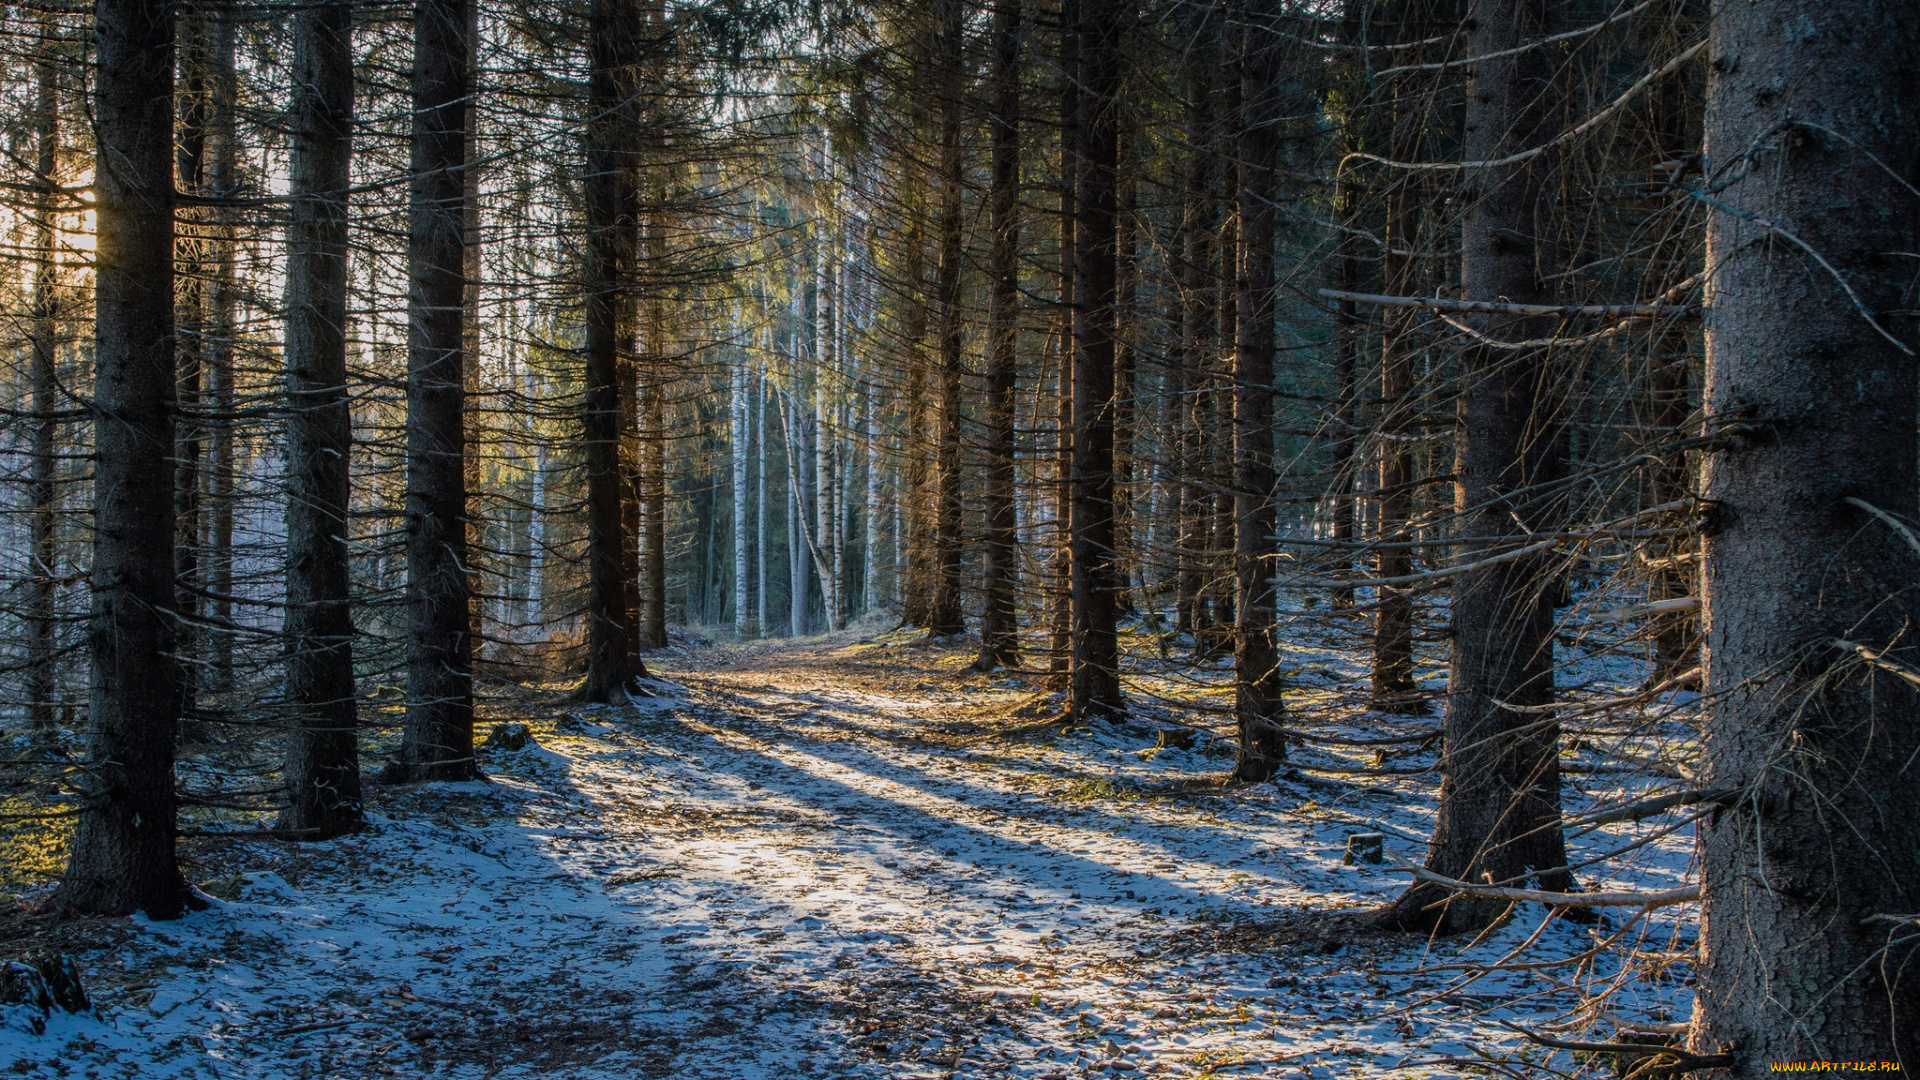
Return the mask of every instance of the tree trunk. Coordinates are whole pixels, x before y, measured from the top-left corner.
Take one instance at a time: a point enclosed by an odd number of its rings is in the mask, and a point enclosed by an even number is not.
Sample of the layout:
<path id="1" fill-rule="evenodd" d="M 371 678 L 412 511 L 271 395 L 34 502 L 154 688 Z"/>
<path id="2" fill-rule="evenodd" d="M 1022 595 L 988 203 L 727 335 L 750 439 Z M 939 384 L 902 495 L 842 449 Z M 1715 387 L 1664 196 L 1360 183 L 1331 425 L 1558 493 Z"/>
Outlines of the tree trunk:
<path id="1" fill-rule="evenodd" d="M 631 680 L 644 672 L 638 657 L 640 612 L 634 606 L 636 538 L 630 530 L 634 500 L 630 462 L 635 394 L 635 360 L 631 354 L 634 305 L 631 280 L 639 229 L 639 196 L 633 156 L 638 136 L 636 68 L 645 49 L 636 5 L 619 0 L 593 0 L 588 13 L 591 66 L 589 77 L 590 118 L 586 130 L 584 364 L 583 455 L 586 477 L 588 593 L 586 611 L 588 674 L 578 696 L 587 702 L 616 703 Z"/>
<path id="2" fill-rule="evenodd" d="M 414 13 L 413 108 L 408 258 L 409 304 L 407 450 L 408 708 L 401 749 L 387 775 L 395 781 L 466 780 L 480 775 L 473 754 L 472 643 L 468 568 L 465 397 L 467 200 L 463 179 L 468 162 L 472 0 L 417 0 Z"/>
<path id="3" fill-rule="evenodd" d="M 1694 1041 L 1703 1050 L 1732 1052 L 1738 1064 L 1718 1076 L 1762 1077 L 1771 1061 L 1902 1061 L 1909 1074 L 1920 1060 L 1920 1004 L 1912 914 L 1920 910 L 1920 812 L 1912 764 L 1920 757 L 1919 694 L 1898 672 L 1868 662 L 1917 666 L 1911 632 L 1920 559 L 1908 540 L 1859 503 L 1911 522 L 1916 519 L 1916 341 L 1910 258 L 1920 240 L 1920 202 L 1909 185 L 1920 175 L 1920 86 L 1911 75 L 1920 29 L 1909 5 L 1875 0 L 1845 5 L 1775 0 L 1714 5 L 1706 137 L 1707 176 L 1722 177 L 1707 231 L 1706 429 L 1724 437 L 1708 455 L 1702 486 L 1709 504 L 1703 547 L 1708 712 L 1703 788 L 1737 788 L 1739 796 L 1700 826 L 1706 898 Z"/>
<path id="4" fill-rule="evenodd" d="M 815 565 L 821 589 L 826 627 L 831 633 L 844 629 L 843 560 L 839 523 L 839 440 L 835 396 L 829 374 L 838 370 L 833 326 L 837 318 L 833 246 L 837 238 L 831 236 L 816 245 L 813 408 L 815 423 L 813 489 L 815 493 L 813 527 Z M 823 174 L 832 168 L 823 150 L 820 158 Z"/>
<path id="5" fill-rule="evenodd" d="M 1234 143 L 1241 113 L 1241 81 L 1232 70 L 1233 45 L 1224 26 L 1213 35 L 1221 62 L 1228 74 L 1216 105 L 1220 119 L 1211 135 L 1222 165 L 1221 224 L 1213 284 L 1219 296 L 1216 308 L 1218 352 L 1212 357 L 1204 395 L 1206 418 L 1202 431 L 1207 462 L 1205 508 L 1211 511 L 1203 527 L 1207 550 L 1203 590 L 1210 612 L 1207 633 L 1196 636 L 1196 654 L 1208 658 L 1232 653 L 1236 622 L 1234 554 L 1235 547 L 1232 355 L 1238 338 L 1239 317 L 1237 283 L 1240 249 L 1238 208 L 1242 169 Z"/>
<path id="6" fill-rule="evenodd" d="M 732 504 L 733 576 L 733 621 L 735 636 L 744 639 L 758 635 L 758 626 L 750 602 L 749 456 L 751 437 L 749 422 L 750 409 L 749 374 L 742 356 L 729 366 L 730 472 Z"/>
<path id="7" fill-rule="evenodd" d="M 907 178 L 907 216 L 902 257 L 905 318 L 903 349 L 907 366 L 905 481 L 904 505 L 898 509 L 898 519 L 904 528 L 904 550 L 897 562 L 901 589 L 903 626 L 926 627 L 932 601 L 932 583 L 929 572 L 933 536 L 928 511 L 931 471 L 924 449 L 933 440 L 928 421 L 927 366 L 924 348 L 929 316 L 924 277 L 925 249 L 923 203 L 924 189 L 914 174 Z M 917 163 L 905 167 L 918 170 Z"/>
<path id="8" fill-rule="evenodd" d="M 641 512 L 646 543 L 641 559 L 645 620 L 640 645 L 647 648 L 664 648 L 668 645 L 666 558 L 666 438 L 665 400 L 667 389 L 665 304 L 657 299 L 650 306 L 649 320 L 652 339 L 642 391 L 644 416 L 639 451 L 641 458 L 640 478 Z M 664 257 L 664 245 L 656 238 L 659 248 L 648 257 L 656 266 Z"/>
<path id="9" fill-rule="evenodd" d="M 1377 578 L 1401 578 L 1412 571 L 1409 524 L 1413 509 L 1412 485 L 1414 457 L 1409 440 L 1418 433 L 1412 421 L 1420 406 L 1414 391 L 1415 312 L 1396 308 L 1382 312 L 1377 488 L 1377 540 L 1374 570 Z M 1414 592 L 1408 586 L 1382 585 L 1378 587 L 1372 644 L 1371 708 L 1388 713 L 1413 713 L 1425 711 L 1413 677 Z M 1384 289 L 1391 295 L 1411 295 L 1417 288 L 1418 214 L 1421 193 L 1417 173 L 1399 172 L 1392 176 L 1386 194 L 1385 249 L 1381 257 Z M 1389 153 L 1397 160 L 1418 160 L 1428 110 L 1423 100 L 1411 99 L 1412 89 L 1403 78 L 1395 87 L 1395 107 Z"/>
<path id="10" fill-rule="evenodd" d="M 1075 329 L 1072 352 L 1072 500 L 1069 518 L 1073 649 L 1069 710 L 1079 720 L 1120 713 L 1123 708 L 1119 678 L 1117 599 L 1121 584 L 1114 542 L 1114 359 L 1117 287 L 1117 240 L 1118 102 L 1123 9 L 1111 0 L 1081 0 L 1078 13 L 1079 80 L 1083 97 L 1075 169 Z"/>
<path id="11" fill-rule="evenodd" d="M 1117 176 L 1116 221 L 1116 259 L 1114 417 L 1114 471 L 1116 576 L 1117 580 L 1116 607 L 1120 619 L 1136 616 L 1132 592 L 1140 562 L 1134 533 L 1133 481 L 1136 410 L 1136 351 L 1131 338 L 1136 329 L 1133 319 L 1139 291 L 1138 254 L 1139 227 L 1136 212 L 1137 183 L 1132 175 L 1134 164 L 1128 157 L 1132 131 L 1123 129 Z"/>
<path id="12" fill-rule="evenodd" d="M 155 0 L 98 0 L 95 8 L 97 69 L 94 91 L 96 252 L 94 535 L 92 557 L 91 678 L 86 771 L 80 775 L 84 795 L 56 904 L 70 910 L 106 914 L 144 913 L 155 919 L 177 918 L 194 900 L 176 862 L 175 730 L 182 702 L 171 612 L 174 602 L 173 467 L 175 380 L 173 301 L 173 5 Z"/>
<path id="13" fill-rule="evenodd" d="M 1698 252 L 1693 233 L 1675 222 L 1674 206 L 1691 197 L 1678 175 L 1700 148 L 1699 113 L 1692 108 L 1692 89 L 1685 78 L 1667 78 L 1650 93 L 1650 173 L 1657 176 L 1670 167 L 1669 184 L 1654 191 L 1647 204 L 1648 223 L 1666 223 L 1649 258 L 1648 279 L 1654 295 L 1664 295 L 1695 272 Z M 1694 409 L 1695 340 L 1701 325 L 1697 313 L 1671 319 L 1657 333 L 1648 352 L 1642 416 L 1647 440 L 1655 444 L 1682 439 Z M 1648 685 L 1661 685 L 1700 666 L 1700 620 L 1694 611 L 1658 614 L 1649 619 L 1654 665 Z M 1648 583 L 1647 600 L 1654 602 L 1698 596 L 1698 547 L 1691 536 L 1656 539 L 1642 550 L 1644 555 L 1657 560 Z M 1649 503 L 1656 505 L 1687 498 L 1698 487 L 1691 454 L 1683 450 L 1663 449 L 1658 464 L 1649 469 Z M 1697 39 L 1701 26 L 1691 3 L 1681 2 L 1678 17 L 1649 43 L 1660 49 Z"/>
<path id="14" fill-rule="evenodd" d="M 210 651 L 208 690 L 219 695 L 233 690 L 234 634 L 221 627 L 233 622 L 234 568 L 233 544 L 236 479 L 235 428 L 237 424 L 234 349 L 237 331 L 236 226 L 234 209 L 216 206 L 209 214 L 207 249 L 210 273 L 205 329 L 204 376 L 207 384 L 206 409 L 212 416 L 206 491 L 209 533 L 206 545 L 206 585 L 212 596 L 212 614 L 217 625 L 205 634 Z M 236 11 L 227 3 L 216 3 L 202 25 L 206 40 L 208 106 L 206 192 L 223 198 L 237 194 L 237 74 L 235 66 Z"/>
<path id="15" fill-rule="evenodd" d="M 889 600 L 889 593 L 882 589 L 879 577 L 883 563 L 880 553 L 882 530 L 882 434 L 880 401 L 873 387 L 874 369 L 868 361 L 868 378 L 862 380 L 862 443 L 864 451 L 863 485 L 862 610 L 866 615 L 880 609 Z"/>
<path id="16" fill-rule="evenodd" d="M 1336 404 L 1333 409 L 1329 492 L 1331 537 L 1335 544 L 1331 565 L 1335 579 L 1350 577 L 1354 561 L 1351 545 L 1358 537 L 1356 454 L 1359 441 L 1358 410 L 1358 369 L 1364 331 L 1353 300 L 1343 300 L 1336 303 L 1334 376 Z M 1333 212 L 1341 228 L 1335 242 L 1334 265 L 1336 288 L 1347 293 L 1360 291 L 1361 272 L 1358 243 L 1360 192 L 1349 176 L 1341 175 L 1333 191 Z M 1351 62 L 1341 65 L 1338 84 L 1346 99 L 1340 122 L 1340 144 L 1343 155 L 1360 149 L 1364 142 L 1359 97 L 1365 90 L 1359 65 Z M 1360 21 L 1364 0 L 1342 0 L 1341 41 L 1350 45 L 1360 43 Z M 1352 585 L 1339 585 L 1333 589 L 1332 602 L 1337 609 L 1352 609 L 1357 599 Z"/>
<path id="17" fill-rule="evenodd" d="M 276 826 L 291 835 L 322 839 L 358 829 L 362 823 L 348 549 L 350 486 L 351 416 L 347 384 L 348 197 L 353 114 L 353 68 L 350 3 L 342 1 L 302 8 L 295 13 L 287 276 L 285 361 L 288 401 L 286 698 L 292 713 L 286 772 L 290 804 Z"/>
<path id="18" fill-rule="evenodd" d="M 1559 727 L 1549 716 L 1511 711 L 1502 704 L 1539 708 L 1553 700 L 1552 572 L 1547 556 L 1516 560 L 1457 577 L 1452 608 L 1453 646 L 1438 818 L 1427 867 L 1453 879 L 1507 885 L 1537 878 L 1548 890 L 1571 887 L 1560 820 Z M 1555 477 L 1559 465 L 1546 353 L 1499 351 L 1475 345 L 1464 353 L 1457 526 L 1466 536 L 1483 537 L 1551 531 L 1550 501 L 1539 496 L 1509 497 Z M 1476 61 L 1469 90 L 1462 152 L 1468 161 L 1485 161 L 1548 142 L 1557 123 L 1552 53 L 1542 48 L 1498 56 L 1549 33 L 1558 0 L 1477 0 L 1470 6 L 1468 55 L 1493 58 Z M 1467 300 L 1550 303 L 1557 258 L 1550 157 L 1543 155 L 1514 166 L 1470 170 L 1465 176 L 1462 287 Z M 1392 925 L 1456 932 L 1484 929 L 1509 906 L 1504 899 L 1457 896 L 1436 909 L 1446 892 L 1423 882 L 1407 891 L 1384 916 Z M 1494 336 L 1542 337 L 1553 330 L 1509 317 L 1504 324 L 1482 321 Z M 1468 563 L 1499 549 L 1499 544 L 1476 541 L 1457 545 L 1455 560 Z"/>
<path id="19" fill-rule="evenodd" d="M 1199 399 L 1207 357 L 1217 325 L 1209 272 L 1213 258 L 1211 196 L 1213 155 L 1211 146 L 1188 151 L 1180 212 L 1179 362 L 1172 374 L 1176 436 L 1174 463 L 1176 475 L 1175 516 L 1177 524 L 1175 633 L 1193 635 L 1196 644 L 1209 629 L 1204 599 L 1205 495 L 1201 480 L 1204 449 Z M 1192 64 L 1187 115 L 1188 137 L 1196 143 L 1207 142 L 1213 94 L 1210 65 L 1197 59 Z"/>
<path id="20" fill-rule="evenodd" d="M 1275 195 L 1280 89 L 1274 44 L 1266 30 L 1267 4 L 1253 0 L 1241 51 L 1242 107 L 1238 153 L 1241 181 L 1239 200 L 1238 320 L 1234 359 L 1234 561 L 1237 595 L 1234 648 L 1235 710 L 1238 740 L 1234 778 L 1255 782 L 1267 780 L 1285 758 L 1286 748 L 1278 729 L 1284 711 L 1276 645 L 1276 510 L 1272 494 L 1276 479 L 1272 426 L 1275 328 Z"/>
<path id="21" fill-rule="evenodd" d="M 30 559 L 23 608 L 25 636 L 27 716 L 37 738 L 53 734 L 58 686 L 55 647 L 57 619 L 56 598 L 59 558 L 57 545 L 56 456 L 60 426 L 55 414 L 58 395 L 57 338 L 61 304 L 54 217 L 58 179 L 59 117 L 54 47 L 56 24 L 50 15 L 41 16 L 39 26 L 43 39 L 33 61 L 35 93 L 32 121 L 34 165 L 39 181 L 30 206 L 33 264 L 29 320 L 31 433 L 26 494 L 30 523 Z"/>
<path id="22" fill-rule="evenodd" d="M 789 395 L 784 406 L 787 458 L 788 522 L 790 602 L 790 635 L 799 638 L 809 631 L 809 602 L 810 588 L 808 570 L 811 559 L 805 538 L 808 509 L 801 479 L 799 462 L 808 456 L 805 447 L 805 437 L 798 408 Z"/>
<path id="23" fill-rule="evenodd" d="M 770 518 L 767 499 L 767 475 L 771 460 L 767 437 L 768 421 L 766 398 L 766 374 L 763 369 L 752 380 L 753 391 L 751 414 L 757 449 L 757 468 L 755 478 L 755 542 L 754 559 L 757 569 L 754 598 L 754 623 L 758 636 L 771 633 L 768 602 L 769 563 L 768 559 Z"/>
<path id="24" fill-rule="evenodd" d="M 930 638 L 963 634 L 965 626 L 961 605 L 961 580 L 964 545 L 962 534 L 963 440 L 962 396 L 964 315 L 960 306 L 964 252 L 962 247 L 963 169 L 961 138 L 964 80 L 962 70 L 962 0 L 934 0 L 936 64 L 940 73 L 939 215 L 936 224 L 940 252 L 936 275 L 937 342 L 940 379 L 940 425 L 937 449 L 937 501 L 934 586 L 927 624 Z"/>
<path id="25" fill-rule="evenodd" d="M 1073 456 L 1073 353 L 1079 317 L 1076 298 L 1077 255 L 1076 192 L 1082 105 L 1080 81 L 1079 0 L 1061 0 L 1060 65 L 1062 76 L 1059 103 L 1059 191 L 1056 343 L 1058 350 L 1055 408 L 1054 544 L 1050 568 L 1051 590 L 1049 676 L 1063 682 L 1070 680 L 1073 663 L 1073 631 L 1071 531 Z"/>
<path id="26" fill-rule="evenodd" d="M 1020 0 L 994 0 L 991 80 L 993 88 L 988 206 L 990 235 L 988 335 L 984 411 L 987 461 L 984 496 L 985 526 L 982 582 L 981 649 L 973 667 L 982 672 L 1019 664 L 1016 607 L 1018 580 L 1014 398 L 1017 376 L 1017 321 L 1019 310 L 1019 186 Z"/>
<path id="27" fill-rule="evenodd" d="M 204 458 L 207 432 L 204 386 L 206 359 L 210 346 L 205 314 L 210 299 L 212 211 L 189 206 L 178 213 L 186 228 L 176 234 L 176 396 L 174 499 L 175 508 L 176 654 L 181 658 L 182 738 L 195 742 L 204 738 L 204 727 L 195 718 L 204 679 L 199 669 L 205 607 L 202 559 L 204 494 L 208 475 Z M 207 35 L 203 13 L 188 9 L 177 27 L 176 96 L 179 117 L 175 145 L 178 190 L 201 198 L 211 194 L 207 165 L 208 131 L 212 110 L 208 88 Z"/>

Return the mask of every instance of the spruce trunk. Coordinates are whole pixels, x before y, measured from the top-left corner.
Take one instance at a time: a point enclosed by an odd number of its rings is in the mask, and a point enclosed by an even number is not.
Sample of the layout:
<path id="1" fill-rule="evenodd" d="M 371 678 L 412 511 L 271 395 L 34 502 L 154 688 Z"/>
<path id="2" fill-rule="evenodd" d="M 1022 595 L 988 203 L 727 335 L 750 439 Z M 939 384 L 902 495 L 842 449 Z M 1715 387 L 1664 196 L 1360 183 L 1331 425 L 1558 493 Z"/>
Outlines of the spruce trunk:
<path id="1" fill-rule="evenodd" d="M 1072 662 L 1069 710 L 1080 721 L 1123 711 L 1119 674 L 1117 600 L 1122 585 L 1115 548 L 1114 447 L 1114 384 L 1117 295 L 1117 196 L 1120 51 L 1124 11 L 1110 0 L 1080 0 L 1077 29 L 1081 102 L 1075 165 L 1075 231 L 1074 332 L 1072 346 L 1072 461 L 1069 536 L 1071 571 Z"/>
<path id="2" fill-rule="evenodd" d="M 993 15 L 991 150 L 988 202 L 990 240 L 988 334 L 984 408 L 988 459 L 984 497 L 986 521 L 982 575 L 981 649 L 973 667 L 981 672 L 1018 664 L 1016 593 L 1018 585 L 1014 397 L 1017 375 L 1017 345 L 1019 232 L 1018 207 L 1020 152 L 1019 140 L 1020 0 L 995 0 Z"/>
<path id="3" fill-rule="evenodd" d="M 464 780 L 479 776 L 473 748 L 472 643 L 468 565 L 465 405 L 467 201 L 464 179 L 469 153 L 468 124 L 473 0 L 418 0 L 414 13 L 413 106 L 408 258 L 409 303 L 406 526 L 409 627 L 407 715 L 400 752 L 388 775 L 397 781 Z"/>
<path id="4" fill-rule="evenodd" d="M 1513 886 L 1536 878 L 1548 890 L 1571 886 L 1560 822 L 1559 726 L 1548 714 L 1512 711 L 1508 704 L 1537 709 L 1553 701 L 1553 572 L 1545 556 L 1512 561 L 1457 577 L 1451 613 L 1453 643 L 1438 819 L 1426 866 L 1453 879 Z M 1463 357 L 1457 529 L 1476 538 L 1518 534 L 1513 544 L 1553 528 L 1551 492 L 1527 494 L 1558 473 L 1558 449 L 1546 351 L 1473 347 Z M 1550 33 L 1556 0 L 1476 0 L 1469 12 L 1469 55 L 1478 56 L 1468 94 L 1463 152 L 1468 161 L 1488 161 L 1545 144 L 1555 131 L 1554 58 L 1547 48 L 1518 49 Z M 1530 303 L 1551 303 L 1556 229 L 1548 153 L 1516 164 L 1467 170 L 1462 271 L 1466 299 Z M 1457 895 L 1423 882 L 1408 890 L 1386 914 L 1389 924 L 1450 932 L 1480 931 L 1510 907 L 1504 899 Z M 1482 320 L 1482 330 L 1494 336 L 1541 337 L 1553 331 L 1527 319 Z M 1457 544 L 1454 559 L 1468 563 L 1501 549 L 1496 541 Z"/>
<path id="5" fill-rule="evenodd" d="M 285 356 L 288 402 L 286 700 L 292 712 L 286 771 L 290 802 L 277 827 L 291 835 L 321 839 L 357 829 L 362 823 L 348 549 L 350 489 L 351 417 L 347 383 L 348 196 L 353 114 L 353 70 L 350 3 L 332 2 L 302 8 L 294 14 L 294 62 Z"/>
<path id="6" fill-rule="evenodd" d="M 1238 744 L 1233 776 L 1255 782 L 1267 780 L 1285 758 L 1286 748 L 1279 729 L 1283 708 L 1276 642 L 1276 530 L 1273 398 L 1275 323 L 1275 190 L 1280 92 L 1274 45 L 1266 33 L 1258 0 L 1243 33 L 1239 203 L 1238 320 L 1234 359 L 1233 423 L 1236 614 L 1234 645 L 1235 709 Z"/>
<path id="7" fill-rule="evenodd" d="M 181 710 L 181 675 L 174 651 L 173 437 L 174 433 L 173 5 L 155 0 L 99 0 L 95 7 L 98 66 L 94 90 L 96 251 L 94 526 L 91 615 L 88 627 L 91 677 L 86 771 L 78 777 L 84 795 L 56 904 L 69 910 L 115 915 L 141 911 L 155 919 L 175 919 L 193 900 L 176 860 L 175 730 Z"/>
<path id="8" fill-rule="evenodd" d="M 1920 240 L 1920 199 L 1909 185 L 1920 175 L 1920 84 L 1912 77 L 1920 30 L 1910 4 L 1871 0 L 1841 5 L 1802 0 L 1714 5 L 1705 173 L 1728 180 L 1716 190 L 1707 236 L 1706 430 L 1721 437 L 1706 461 L 1703 559 L 1707 669 L 1706 768 L 1697 785 L 1740 793 L 1700 828 L 1705 907 L 1694 1042 L 1703 1052 L 1732 1052 L 1738 1064 L 1718 1076 L 1764 1077 L 1771 1061 L 1902 1061 L 1909 1076 L 1920 1062 L 1920 996 L 1913 920 L 1920 906 L 1920 799 L 1915 799 L 1920 696 L 1892 665 L 1920 666 L 1911 637 L 1920 555 L 1879 513 L 1916 521 L 1916 345 L 1911 258 Z"/>

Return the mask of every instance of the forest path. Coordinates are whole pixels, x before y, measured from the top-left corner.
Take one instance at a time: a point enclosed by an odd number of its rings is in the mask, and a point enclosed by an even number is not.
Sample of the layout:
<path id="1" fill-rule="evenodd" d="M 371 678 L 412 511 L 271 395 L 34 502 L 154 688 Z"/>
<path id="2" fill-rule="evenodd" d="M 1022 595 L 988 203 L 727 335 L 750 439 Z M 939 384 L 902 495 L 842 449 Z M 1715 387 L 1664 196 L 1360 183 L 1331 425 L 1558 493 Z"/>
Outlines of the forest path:
<path id="1" fill-rule="evenodd" d="M 83 1062 L 105 1076 L 1064 1077 L 1099 1074 L 1365 1076 L 1468 1031 L 1458 1003 L 1402 1016 L 1409 985 L 1366 973 L 1374 960 L 1414 960 L 1419 946 L 1355 932 L 1348 914 L 1394 889 L 1394 878 L 1339 865 L 1343 837 L 1366 821 L 1303 796 L 1299 785 L 1226 786 L 1223 745 L 1150 753 L 1150 730 L 1104 726 L 1051 740 L 991 738 L 1028 691 L 1016 679 L 960 674 L 960 652 L 847 639 L 678 651 L 658 663 L 664 694 L 619 707 L 559 707 L 550 693 L 495 712 L 529 721 L 539 745 L 486 760 L 494 782 L 377 792 L 375 828 L 363 835 L 293 850 L 263 841 L 232 844 L 268 866 L 233 878 L 230 901 L 176 923 L 140 924 L 104 985 L 110 1031 L 84 1032 L 92 1047 L 42 1057 L 21 1075 L 54 1075 Z"/>

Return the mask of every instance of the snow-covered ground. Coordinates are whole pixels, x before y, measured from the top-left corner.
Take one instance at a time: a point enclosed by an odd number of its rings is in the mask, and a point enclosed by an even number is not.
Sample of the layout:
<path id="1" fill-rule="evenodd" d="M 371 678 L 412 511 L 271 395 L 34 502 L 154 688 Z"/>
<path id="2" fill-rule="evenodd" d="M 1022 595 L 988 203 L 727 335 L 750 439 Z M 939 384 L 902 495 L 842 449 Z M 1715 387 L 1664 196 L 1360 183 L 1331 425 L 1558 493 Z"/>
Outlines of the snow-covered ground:
<path id="1" fill-rule="evenodd" d="M 351 1077 L 384 1075 L 576 1077 L 1075 1077 L 1096 1073 L 1309 1077 L 1454 1075 L 1484 1054 L 1578 1069 L 1569 1054 L 1528 1047 L 1501 1020 L 1535 1026 L 1585 1016 L 1560 1034 L 1604 1039 L 1619 1022 L 1685 1019 L 1684 910 L 1638 925 L 1573 926 L 1529 905 L 1484 940 L 1431 942 L 1364 929 L 1363 912 L 1404 887 L 1405 875 L 1341 862 L 1349 834 L 1382 831 L 1391 847 L 1416 860 L 1433 821 L 1431 753 L 1297 750 L 1298 772 L 1256 789 L 1221 782 L 1230 748 L 1202 733 L 1192 749 L 1154 750 L 1150 725 L 995 739 L 986 720 L 1033 694 L 1012 678 L 955 675 L 962 654 L 843 641 L 769 649 L 714 648 L 666 665 L 675 685 L 630 707 L 581 709 L 528 699 L 537 746 L 486 760 L 493 782 L 379 793 L 374 827 L 362 835 L 294 850 L 269 841 L 235 841 L 235 860 L 261 866 L 215 889 L 233 897 L 173 923 L 137 922 L 121 945 L 82 956 L 101 1015 L 56 1018 L 45 1036 L 0 1024 L 0 1071 L 27 1077 Z M 1620 887 L 1669 888 L 1682 882 L 1692 842 L 1684 829 L 1638 850 L 1601 880 Z M 1330 697 L 1353 677 L 1333 655 L 1294 657 L 1300 700 Z M 1529 942 L 1524 962 L 1560 961 L 1594 947 L 1596 937 L 1615 944 L 1586 963 L 1490 972 L 1473 970 Z M 1657 819 L 1576 837 L 1577 860 L 1663 828 Z M 1617 776 L 1582 775 L 1568 812 L 1621 797 Z M 1372 716 L 1363 734 L 1432 725 Z M 1192 718 L 1168 707 L 1148 706 L 1148 723 Z"/>

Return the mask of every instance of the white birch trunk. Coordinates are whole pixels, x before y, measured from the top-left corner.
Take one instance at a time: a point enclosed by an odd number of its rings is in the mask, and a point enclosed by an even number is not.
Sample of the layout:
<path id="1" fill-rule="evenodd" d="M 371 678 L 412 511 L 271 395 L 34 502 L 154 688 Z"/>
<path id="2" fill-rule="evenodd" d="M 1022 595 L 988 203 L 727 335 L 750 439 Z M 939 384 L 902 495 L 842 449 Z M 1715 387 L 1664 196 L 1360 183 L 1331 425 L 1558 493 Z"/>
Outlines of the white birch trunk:
<path id="1" fill-rule="evenodd" d="M 836 567 L 840 564 L 836 510 L 835 450 L 838 442 L 833 422 L 832 392 L 826 375 L 833 361 L 831 329 L 833 295 L 830 253 L 824 246 L 816 253 L 815 356 L 817 360 L 813 408 L 817 427 L 814 443 L 815 542 L 827 627 L 832 632 L 844 628 L 840 578 Z"/>
<path id="2" fill-rule="evenodd" d="M 758 631 L 751 617 L 747 588 L 750 576 L 748 534 L 748 449 L 749 439 L 748 402 L 748 374 L 744 362 L 734 364 L 729 374 L 730 405 L 732 422 L 731 454 L 732 468 L 734 582 L 732 590 L 735 634 L 743 637 Z"/>
<path id="3" fill-rule="evenodd" d="M 810 558 L 805 548 L 804 530 L 807 507 L 801 483 L 798 462 L 804 454 L 804 441 L 801 434 L 798 410 L 789 400 L 786 406 L 786 430 L 788 477 L 788 528 L 790 599 L 789 623 L 792 637 L 804 636 L 807 629 L 808 565 Z"/>
<path id="4" fill-rule="evenodd" d="M 755 479 L 755 565 L 758 569 L 754 593 L 754 624 L 758 634 L 764 635 L 768 629 L 767 582 L 768 520 L 766 475 L 769 462 L 766 436 L 765 373 L 761 372 L 752 380 L 753 396 L 752 405 L 753 425 L 757 437 L 758 467 Z"/>

